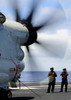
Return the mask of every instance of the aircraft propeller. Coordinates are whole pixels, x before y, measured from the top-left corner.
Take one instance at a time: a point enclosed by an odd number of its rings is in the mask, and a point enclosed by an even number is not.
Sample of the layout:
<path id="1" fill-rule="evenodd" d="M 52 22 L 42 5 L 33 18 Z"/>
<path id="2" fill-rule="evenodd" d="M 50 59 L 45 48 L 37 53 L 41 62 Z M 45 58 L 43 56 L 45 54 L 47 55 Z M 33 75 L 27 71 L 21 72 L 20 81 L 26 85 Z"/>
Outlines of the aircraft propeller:
<path id="1" fill-rule="evenodd" d="M 32 5 L 32 9 L 30 13 L 27 17 L 26 19 L 21 19 L 20 14 L 19 14 L 19 9 L 18 9 L 18 6 L 14 7 L 14 11 L 15 11 L 16 15 L 15 17 L 16 17 L 16 21 L 26 26 L 29 32 L 29 38 L 28 41 L 25 44 L 23 44 L 26 48 L 30 58 L 31 57 L 33 61 L 33 63 L 35 63 L 35 61 L 33 60 L 32 55 L 31 55 L 30 46 L 31 44 L 35 43 L 43 47 L 43 45 L 42 45 L 43 42 L 43 40 L 42 43 L 36 39 L 38 38 L 38 34 L 37 34 L 37 31 L 41 30 L 43 28 L 47 26 L 49 28 L 49 27 L 52 27 L 52 25 L 55 25 L 56 23 L 60 23 L 63 19 L 60 18 L 60 17 L 57 18 L 56 17 L 54 18 L 53 15 L 56 15 L 56 11 L 55 11 L 51 14 L 51 16 L 49 16 L 49 18 L 45 20 L 45 19 L 43 19 L 44 20 L 42 24 L 36 26 L 33 26 L 32 21 L 33 20 L 33 16 L 37 7 L 37 5 L 34 5 L 34 4 Z M 62 10 L 63 11 L 64 15 L 66 14 L 64 13 L 63 8 L 61 7 Z M 57 6 L 62 6 L 59 4 Z M 46 49 L 46 48 L 44 47 Z M 42 22 L 42 21 L 41 21 Z M 30 60 L 30 59 L 29 60 Z M 30 61 L 29 62 L 30 62 Z"/>

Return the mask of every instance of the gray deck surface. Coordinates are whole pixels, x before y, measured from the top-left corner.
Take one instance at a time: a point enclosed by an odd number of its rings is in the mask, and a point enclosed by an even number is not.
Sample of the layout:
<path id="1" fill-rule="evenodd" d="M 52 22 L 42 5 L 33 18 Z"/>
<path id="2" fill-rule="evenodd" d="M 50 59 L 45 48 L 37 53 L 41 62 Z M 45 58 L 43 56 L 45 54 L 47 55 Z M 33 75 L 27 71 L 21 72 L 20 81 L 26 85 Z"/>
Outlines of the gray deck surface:
<path id="1" fill-rule="evenodd" d="M 46 93 L 47 89 L 47 85 L 33 86 L 29 86 L 30 89 L 35 92 L 35 93 L 33 93 L 31 91 L 24 87 L 22 87 L 19 89 L 20 88 L 16 89 L 12 89 L 12 96 L 13 94 L 12 98 L 13 96 L 12 100 L 71 100 L 71 85 L 70 83 L 68 87 L 68 91 L 66 94 L 65 92 L 61 93 L 59 92 L 60 90 L 60 85 L 56 85 L 55 90 L 55 92 L 53 93 Z M 35 95 L 36 92 L 39 96 L 36 95 L 36 93 Z M 40 95 L 42 97 L 39 97 Z"/>

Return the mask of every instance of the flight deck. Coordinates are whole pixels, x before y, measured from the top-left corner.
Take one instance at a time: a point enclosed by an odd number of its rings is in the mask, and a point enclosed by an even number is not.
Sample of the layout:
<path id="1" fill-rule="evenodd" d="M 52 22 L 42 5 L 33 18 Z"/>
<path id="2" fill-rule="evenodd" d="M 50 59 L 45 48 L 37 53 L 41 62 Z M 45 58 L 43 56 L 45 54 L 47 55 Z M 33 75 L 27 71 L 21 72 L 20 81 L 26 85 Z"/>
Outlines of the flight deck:
<path id="1" fill-rule="evenodd" d="M 36 86 L 38 85 L 34 86 L 31 86 L 31 85 L 27 87 L 23 86 L 25 87 L 21 86 L 19 89 L 19 87 L 15 88 L 11 88 L 12 90 L 12 100 L 71 100 L 71 84 L 69 84 L 68 88 L 68 92 L 63 91 L 65 92 L 59 92 L 60 90 L 61 85 L 59 84 L 58 83 L 55 87 L 55 89 L 54 93 L 47 93 L 46 94 L 48 85 L 42 85 L 38 86 L 40 85 Z"/>

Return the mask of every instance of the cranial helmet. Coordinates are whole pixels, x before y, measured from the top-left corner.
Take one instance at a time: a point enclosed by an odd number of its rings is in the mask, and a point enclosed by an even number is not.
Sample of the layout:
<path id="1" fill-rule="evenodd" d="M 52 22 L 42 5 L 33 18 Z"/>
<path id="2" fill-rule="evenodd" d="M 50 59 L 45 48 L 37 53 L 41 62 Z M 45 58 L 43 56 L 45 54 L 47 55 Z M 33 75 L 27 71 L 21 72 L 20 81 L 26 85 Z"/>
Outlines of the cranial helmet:
<path id="1" fill-rule="evenodd" d="M 53 66 L 52 68 L 51 66 L 50 70 L 54 70 Z"/>

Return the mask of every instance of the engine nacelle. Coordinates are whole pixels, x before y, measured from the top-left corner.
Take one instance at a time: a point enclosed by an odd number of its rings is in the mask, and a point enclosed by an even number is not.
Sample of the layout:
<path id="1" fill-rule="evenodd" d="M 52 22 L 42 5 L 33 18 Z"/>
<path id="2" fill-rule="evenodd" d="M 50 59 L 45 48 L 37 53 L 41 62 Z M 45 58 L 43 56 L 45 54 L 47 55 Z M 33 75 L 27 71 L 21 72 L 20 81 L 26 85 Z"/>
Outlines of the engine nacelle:
<path id="1" fill-rule="evenodd" d="M 29 37 L 29 33 L 28 30 L 24 25 L 17 22 L 8 20 L 3 18 L 3 19 L 4 20 L 0 19 L 4 22 L 0 24 L 0 83 L 7 83 L 9 81 L 13 80 L 21 73 L 24 68 L 24 66 L 25 66 L 23 61 L 22 61 L 24 57 L 24 53 L 21 48 L 21 46 L 25 44 L 27 41 Z"/>
<path id="2" fill-rule="evenodd" d="M 19 62 L 17 63 L 16 61 L 16 63 L 11 60 L 5 59 L 0 59 L 0 83 L 6 83 L 10 81 L 15 79 L 17 76 L 17 74 L 18 76 L 23 69 L 24 69 L 24 65 L 23 62 Z"/>

